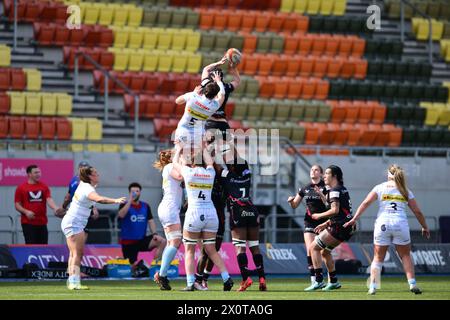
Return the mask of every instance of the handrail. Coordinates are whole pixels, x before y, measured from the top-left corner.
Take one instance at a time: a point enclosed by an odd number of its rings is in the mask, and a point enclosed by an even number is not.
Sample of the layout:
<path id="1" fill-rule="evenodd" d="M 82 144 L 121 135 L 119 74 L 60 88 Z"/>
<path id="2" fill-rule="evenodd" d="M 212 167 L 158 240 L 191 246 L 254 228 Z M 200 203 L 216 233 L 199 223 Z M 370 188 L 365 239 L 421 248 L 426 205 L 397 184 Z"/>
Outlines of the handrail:
<path id="1" fill-rule="evenodd" d="M 13 41 L 13 51 L 16 51 L 17 49 L 17 31 L 18 15 L 17 10 L 18 12 L 18 0 L 14 0 L 14 24 Z"/>
<path id="2" fill-rule="evenodd" d="M 2 215 L 0 218 L 8 218 L 8 219 L 10 222 L 10 228 L 2 229 L 0 229 L 0 233 L 1 232 L 11 233 L 11 239 L 13 244 L 15 241 L 15 224 L 13 216 L 9 215 Z M 4 225 L 2 224 L 0 224 L 0 225 Z"/>
<path id="3" fill-rule="evenodd" d="M 109 78 L 116 84 L 120 87 L 127 93 L 133 96 L 135 104 L 134 107 L 134 146 L 137 146 L 138 139 L 139 125 L 139 95 L 134 92 L 129 88 L 121 81 L 110 74 L 109 71 L 104 68 L 98 63 L 88 54 L 84 52 L 78 50 L 75 52 L 74 71 L 75 83 L 74 94 L 75 98 L 79 98 L 79 90 L 78 86 L 79 78 L 79 63 L 78 59 L 80 55 L 82 56 L 92 64 L 105 75 L 104 84 L 104 121 L 108 121 L 108 99 L 109 95 L 108 88 L 109 88 L 108 83 Z"/>
<path id="4" fill-rule="evenodd" d="M 433 56 L 432 58 L 433 52 L 432 31 L 432 18 L 428 15 L 420 10 L 415 6 L 412 4 L 407 0 L 402 0 L 400 1 L 401 9 L 401 38 L 402 44 L 404 41 L 404 5 L 406 4 L 418 13 L 423 17 L 428 20 L 429 24 L 429 35 L 428 33 L 429 39 L 428 38 L 429 43 L 429 63 L 432 64 L 433 62 Z"/>

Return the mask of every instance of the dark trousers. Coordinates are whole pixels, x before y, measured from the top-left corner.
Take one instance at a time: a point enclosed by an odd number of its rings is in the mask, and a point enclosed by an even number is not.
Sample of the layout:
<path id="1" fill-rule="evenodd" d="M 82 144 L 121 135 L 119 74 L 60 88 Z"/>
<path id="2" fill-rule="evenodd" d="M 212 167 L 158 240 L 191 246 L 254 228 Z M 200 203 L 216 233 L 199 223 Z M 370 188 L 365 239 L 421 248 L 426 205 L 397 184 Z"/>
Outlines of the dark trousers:
<path id="1" fill-rule="evenodd" d="M 22 224 L 23 234 L 25 239 L 25 243 L 28 244 L 48 244 L 48 230 L 46 225 L 41 225 L 37 226 L 28 224 Z"/>

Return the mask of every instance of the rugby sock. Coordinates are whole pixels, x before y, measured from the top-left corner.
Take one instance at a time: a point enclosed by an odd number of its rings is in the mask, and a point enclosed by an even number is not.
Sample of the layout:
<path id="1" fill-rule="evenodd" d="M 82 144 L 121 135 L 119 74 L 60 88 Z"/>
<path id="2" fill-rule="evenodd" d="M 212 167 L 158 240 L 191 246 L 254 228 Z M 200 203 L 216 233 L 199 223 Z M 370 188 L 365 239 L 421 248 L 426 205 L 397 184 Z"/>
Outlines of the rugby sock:
<path id="1" fill-rule="evenodd" d="M 416 279 L 414 278 L 410 279 L 408 279 L 408 283 L 410 287 L 410 289 L 411 289 L 416 286 Z"/>
<path id="2" fill-rule="evenodd" d="M 330 282 L 332 283 L 336 283 L 338 279 L 337 278 L 336 271 L 331 271 L 333 272 L 329 272 Z"/>
<path id="3" fill-rule="evenodd" d="M 246 253 L 241 253 L 237 255 L 237 258 L 239 267 L 243 281 L 247 280 L 248 276 L 249 278 L 248 265 L 248 261 Z"/>
<path id="4" fill-rule="evenodd" d="M 313 283 L 315 280 L 315 273 L 313 265 L 311 256 L 307 256 L 308 269 L 310 274 L 311 282 Z"/>
<path id="5" fill-rule="evenodd" d="M 162 260 L 161 264 L 160 273 L 159 271 L 160 276 L 166 277 L 167 276 L 167 272 L 169 268 L 171 263 L 175 256 L 177 252 L 177 248 L 169 245 L 164 250 L 162 256 Z"/>
<path id="6" fill-rule="evenodd" d="M 320 283 L 323 282 L 323 276 L 322 272 L 323 272 L 322 268 L 317 268 L 319 269 L 315 269 L 315 272 L 316 282 Z"/>
<path id="7" fill-rule="evenodd" d="M 221 271 L 221 276 L 223 280 L 223 282 L 226 282 L 230 277 L 228 272 L 227 271 L 223 271 L 222 273 Z"/>
<path id="8" fill-rule="evenodd" d="M 76 283 L 80 282 L 80 278 L 78 275 L 78 277 L 75 275 L 71 275 L 70 277 L 69 275 L 68 281 L 69 279 L 69 283 Z"/>
<path id="9" fill-rule="evenodd" d="M 210 277 L 210 273 L 209 271 L 205 269 L 203 272 L 203 280 L 208 281 L 209 275 Z"/>
<path id="10" fill-rule="evenodd" d="M 193 274 L 187 274 L 186 276 L 187 282 L 187 286 L 192 286 L 194 284 L 195 280 L 195 275 Z"/>
<path id="11" fill-rule="evenodd" d="M 259 278 L 265 278 L 265 274 L 263 261 L 263 257 L 262 255 L 258 253 L 259 254 L 253 254 L 253 260 L 256 267 L 256 269 Z"/>

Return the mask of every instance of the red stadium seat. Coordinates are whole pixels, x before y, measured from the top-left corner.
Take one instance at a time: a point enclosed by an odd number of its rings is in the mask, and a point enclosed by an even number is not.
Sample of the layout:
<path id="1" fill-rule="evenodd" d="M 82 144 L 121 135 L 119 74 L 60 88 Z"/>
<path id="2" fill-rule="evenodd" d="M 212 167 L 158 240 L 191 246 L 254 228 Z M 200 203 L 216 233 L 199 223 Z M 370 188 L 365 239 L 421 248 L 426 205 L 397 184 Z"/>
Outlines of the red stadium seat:
<path id="1" fill-rule="evenodd" d="M 292 34 L 294 35 L 284 34 L 284 53 L 290 55 L 292 55 L 296 53 L 298 48 L 299 40 L 299 39 L 298 35 Z"/>
<path id="2" fill-rule="evenodd" d="M 5 90 L 3 91 L 9 90 L 11 84 L 10 81 L 11 76 L 10 75 L 10 69 L 8 68 L 0 68 L 0 90 Z"/>
<path id="3" fill-rule="evenodd" d="M 42 7 L 40 3 L 36 2 L 28 2 L 26 5 L 26 7 L 23 18 L 24 21 L 32 23 L 32 22 L 36 21 L 41 13 Z"/>
<path id="4" fill-rule="evenodd" d="M 99 29 L 101 30 L 100 40 L 99 43 L 97 45 L 101 47 L 107 48 L 111 46 L 113 46 L 112 45 L 114 41 L 114 35 L 112 30 L 108 28 L 103 27 Z"/>
<path id="5" fill-rule="evenodd" d="M 310 100 L 308 99 L 313 99 L 314 95 L 315 96 L 318 83 L 318 79 L 312 78 L 308 78 L 310 79 L 304 79 L 304 80 L 301 97 L 303 99 Z"/>
<path id="6" fill-rule="evenodd" d="M 310 54 L 311 48 L 312 50 L 313 40 L 313 36 L 305 34 L 299 34 L 298 37 L 299 39 L 298 50 L 297 52 L 303 56 Z"/>
<path id="7" fill-rule="evenodd" d="M 155 98 L 158 98 L 161 103 L 160 112 L 160 116 L 164 118 L 171 118 L 175 115 L 174 114 L 178 116 L 184 112 L 184 106 L 180 105 L 176 105 L 175 101 L 176 97 L 174 96 L 164 96 L 156 95 Z"/>
<path id="8" fill-rule="evenodd" d="M 70 29 L 69 29 L 64 25 L 56 25 L 55 28 L 55 32 L 53 40 L 53 44 L 59 46 L 63 46 L 68 44 L 70 35 Z"/>
<path id="9" fill-rule="evenodd" d="M 94 47 L 99 45 L 101 38 L 102 31 L 103 27 L 102 26 L 92 25 L 86 25 L 82 27 L 85 34 L 84 39 L 84 45 L 90 47 Z"/>
<path id="10" fill-rule="evenodd" d="M 25 127 L 24 119 L 23 117 L 11 116 L 13 117 L 9 117 L 9 135 L 11 139 L 23 139 Z"/>
<path id="11" fill-rule="evenodd" d="M 145 76 L 145 82 L 143 90 L 145 92 L 148 94 L 153 94 L 158 92 L 161 82 L 160 73 L 155 73 L 149 74 L 151 73 L 146 73 Z"/>
<path id="12" fill-rule="evenodd" d="M 277 56 L 275 55 L 270 54 L 266 54 L 264 55 L 258 55 L 259 59 L 258 71 L 258 75 L 265 76 L 267 76 L 271 74 L 272 67 L 275 60 Z"/>
<path id="13" fill-rule="evenodd" d="M 227 25 L 227 30 L 234 32 L 241 30 L 242 18 L 243 20 L 244 12 L 241 10 L 237 10 L 228 16 Z"/>
<path id="14" fill-rule="evenodd" d="M 185 93 L 189 91 L 189 85 L 190 81 L 187 81 L 188 79 L 190 80 L 190 74 L 186 73 L 181 73 L 183 74 L 175 74 L 175 80 L 176 80 L 173 91 L 173 94 L 180 95 Z"/>
<path id="15" fill-rule="evenodd" d="M 10 78 L 11 88 L 14 90 L 23 90 L 26 88 L 27 82 L 26 76 L 25 72 L 21 69 L 10 69 L 10 73 L 11 79 Z"/>
<path id="16" fill-rule="evenodd" d="M 8 117 L 2 116 L 0 116 L 0 139 L 6 139 L 9 133 L 9 121 Z"/>
<path id="17" fill-rule="evenodd" d="M 9 113 L 10 107 L 10 98 L 8 94 L 0 92 L 0 114 L 5 114 Z"/>
<path id="18" fill-rule="evenodd" d="M 41 132 L 41 139 L 48 140 L 54 140 L 56 131 L 56 125 L 55 118 L 51 117 L 42 117 L 40 118 Z"/>
<path id="19" fill-rule="evenodd" d="M 94 86 L 99 92 L 104 93 L 105 89 L 105 76 L 102 71 L 98 70 L 94 70 L 93 73 L 94 82 Z M 113 82 L 109 77 L 108 82 L 108 92 L 111 93 L 114 87 L 114 83 Z"/>
<path id="20" fill-rule="evenodd" d="M 159 95 L 154 95 L 152 96 L 148 95 L 144 96 L 140 95 L 145 99 L 146 102 L 145 117 L 149 118 L 162 117 L 161 110 L 162 97 Z M 168 117 L 170 116 L 171 112 L 163 117 Z"/>
<path id="21" fill-rule="evenodd" d="M 272 70 L 271 74 L 274 76 L 282 76 L 286 75 L 288 64 L 288 63 L 291 58 L 290 56 L 286 55 L 277 55 L 275 59 L 272 66 Z"/>
<path id="22" fill-rule="evenodd" d="M 271 15 L 269 23 L 267 29 L 268 27 L 268 31 L 277 33 L 283 30 L 284 25 L 286 20 L 287 15 L 281 12 L 274 13 L 276 14 Z"/>
<path id="23" fill-rule="evenodd" d="M 85 36 L 86 32 L 87 32 L 86 28 L 81 28 L 83 29 L 72 29 L 70 30 L 69 43 L 72 46 L 81 46 L 83 43 Z"/>
<path id="24" fill-rule="evenodd" d="M 24 118 L 25 124 L 25 138 L 28 139 L 38 139 L 40 134 L 40 121 L 39 117 L 26 117 Z"/>
<path id="25" fill-rule="evenodd" d="M 97 49 L 100 53 L 100 55 L 99 62 L 101 66 L 108 70 L 111 70 L 113 65 L 114 65 L 114 55 L 113 53 L 103 49 L 95 48 L 96 51 Z"/>
<path id="26" fill-rule="evenodd" d="M 91 48 L 82 47 L 78 49 L 78 50 L 82 52 L 91 58 L 96 62 L 99 63 L 100 57 L 100 52 L 95 50 Z M 83 57 L 83 61 L 82 68 L 85 70 L 91 70 L 96 69 L 95 65 L 88 60 L 87 58 Z"/>
<path id="27" fill-rule="evenodd" d="M 58 4 L 53 2 L 44 2 L 43 5 L 41 13 L 39 18 L 40 18 L 41 21 L 52 22 L 56 21 L 57 15 L 57 10 Z"/>
<path id="28" fill-rule="evenodd" d="M 300 66 L 299 75 L 303 77 L 307 77 L 311 76 L 314 68 L 314 63 L 315 61 L 313 57 L 304 57 L 300 58 L 301 65 Z"/>
<path id="29" fill-rule="evenodd" d="M 42 45 L 52 45 L 55 33 L 55 25 L 53 24 L 39 23 L 34 23 L 33 25 L 34 35 L 34 39 L 35 39 Z"/>
<path id="30" fill-rule="evenodd" d="M 126 73 L 130 80 L 129 85 L 130 89 L 138 93 L 143 90 L 143 88 L 145 84 L 145 73 L 135 72 L 126 72 Z"/>
<path id="31" fill-rule="evenodd" d="M 323 79 L 317 79 L 317 81 L 315 93 L 314 98 L 320 100 L 325 100 L 328 96 L 330 86 L 328 81 Z"/>
<path id="32" fill-rule="evenodd" d="M 173 93 L 175 86 L 177 80 L 176 79 L 174 75 L 170 73 L 160 73 L 161 81 L 159 92 L 162 94 L 167 94 L 165 95 L 171 94 Z"/>
<path id="33" fill-rule="evenodd" d="M 56 119 L 55 117 L 56 127 L 56 138 L 59 140 L 70 140 L 72 135 L 72 128 L 71 123 L 67 118 L 61 117 L 57 117 Z"/>
<path id="34" fill-rule="evenodd" d="M 243 14 L 241 24 L 241 31 L 248 32 L 250 32 L 254 30 L 255 26 L 257 13 L 254 11 L 245 11 L 245 14 Z"/>
<path id="35" fill-rule="evenodd" d="M 284 99 L 287 95 L 290 81 L 289 78 L 285 77 L 268 77 L 273 81 L 274 85 L 273 98 L 280 99 Z"/>
<path id="36" fill-rule="evenodd" d="M 113 71 L 109 73 L 112 75 L 110 76 L 112 76 L 122 83 L 125 87 L 129 87 L 130 79 L 129 74 L 123 72 Z M 113 81 L 113 92 L 119 94 L 123 94 L 125 91 L 117 82 Z"/>

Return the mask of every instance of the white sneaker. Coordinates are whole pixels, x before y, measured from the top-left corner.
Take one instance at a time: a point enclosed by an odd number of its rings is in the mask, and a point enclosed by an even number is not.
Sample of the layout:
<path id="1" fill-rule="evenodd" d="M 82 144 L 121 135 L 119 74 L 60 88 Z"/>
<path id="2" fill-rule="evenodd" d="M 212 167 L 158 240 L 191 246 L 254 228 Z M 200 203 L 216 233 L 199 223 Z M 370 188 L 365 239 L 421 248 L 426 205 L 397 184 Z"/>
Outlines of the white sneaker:
<path id="1" fill-rule="evenodd" d="M 195 289 L 201 291 L 205 291 L 209 289 L 207 288 L 206 288 L 199 283 L 198 282 L 194 282 L 194 287 Z"/>
<path id="2" fill-rule="evenodd" d="M 367 294 L 371 295 L 375 295 L 376 293 L 376 289 L 375 288 L 371 288 L 369 289 Z"/>

